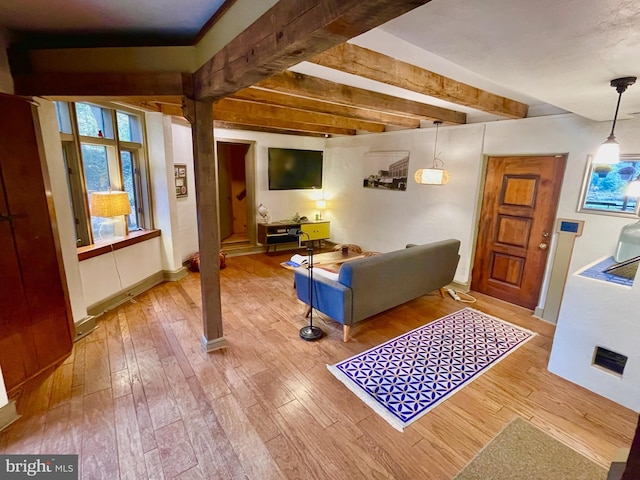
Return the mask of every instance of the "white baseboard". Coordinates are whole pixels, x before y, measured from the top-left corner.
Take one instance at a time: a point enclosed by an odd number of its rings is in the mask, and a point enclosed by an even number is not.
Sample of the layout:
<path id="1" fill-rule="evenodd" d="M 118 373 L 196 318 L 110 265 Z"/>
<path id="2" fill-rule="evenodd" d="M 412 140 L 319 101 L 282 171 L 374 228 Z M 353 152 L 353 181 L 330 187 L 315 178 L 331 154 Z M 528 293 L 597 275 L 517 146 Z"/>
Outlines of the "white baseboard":
<path id="1" fill-rule="evenodd" d="M 162 271 L 159 271 L 143 280 L 101 301 L 95 303 L 87 307 L 87 311 L 89 315 L 97 316 L 122 304 L 128 301 L 134 297 L 155 286 L 163 282 L 164 280 L 164 275 Z"/>
<path id="2" fill-rule="evenodd" d="M 174 271 L 163 270 L 163 277 L 164 281 L 178 281 L 183 278 L 185 278 L 188 274 L 188 270 L 186 266 L 184 266 Z"/>
<path id="3" fill-rule="evenodd" d="M 21 417 L 17 412 L 14 400 L 9 400 L 8 404 L 0 408 L 0 431 L 7 427 L 13 423 Z"/>
<path id="4" fill-rule="evenodd" d="M 76 337 L 74 338 L 74 342 L 79 340 L 87 335 L 93 331 L 97 327 L 96 316 L 90 315 L 75 323 Z"/>

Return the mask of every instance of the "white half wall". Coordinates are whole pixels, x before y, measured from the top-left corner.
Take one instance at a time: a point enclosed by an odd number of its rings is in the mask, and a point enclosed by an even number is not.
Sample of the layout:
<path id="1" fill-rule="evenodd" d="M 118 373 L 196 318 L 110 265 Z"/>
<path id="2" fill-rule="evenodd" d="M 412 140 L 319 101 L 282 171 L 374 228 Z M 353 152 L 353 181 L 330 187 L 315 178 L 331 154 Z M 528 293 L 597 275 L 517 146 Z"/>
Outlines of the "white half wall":
<path id="1" fill-rule="evenodd" d="M 88 306 L 95 304 L 121 292 L 125 292 L 130 287 L 162 271 L 160 236 L 80 262 L 80 269 L 85 300 Z"/>

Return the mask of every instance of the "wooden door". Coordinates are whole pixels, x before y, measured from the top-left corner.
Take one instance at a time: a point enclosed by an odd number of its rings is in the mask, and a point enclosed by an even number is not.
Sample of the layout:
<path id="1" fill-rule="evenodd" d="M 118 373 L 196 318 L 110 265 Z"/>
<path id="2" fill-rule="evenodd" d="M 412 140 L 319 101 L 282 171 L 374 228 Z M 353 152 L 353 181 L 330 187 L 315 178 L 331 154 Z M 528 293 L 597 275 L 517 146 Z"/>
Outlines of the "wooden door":
<path id="1" fill-rule="evenodd" d="M 566 160 L 563 156 L 546 156 L 542 157 L 490 157 L 488 161 L 476 251 L 472 277 L 472 289 L 485 294 L 531 309 L 535 308 L 539 298 Z"/>
<path id="2" fill-rule="evenodd" d="M 65 358 L 72 350 L 73 327 L 60 256 L 53 233 L 53 206 L 47 195 L 31 104 L 18 96 L 0 95 L 0 325 L 0 362 L 7 389 L 11 389 Z"/>
<path id="3" fill-rule="evenodd" d="M 231 155 L 230 144 L 225 142 L 217 142 L 218 176 L 218 201 L 220 232 L 220 237 L 221 241 L 227 238 L 233 234 L 233 212 L 231 194 L 232 196 L 231 183 Z"/>

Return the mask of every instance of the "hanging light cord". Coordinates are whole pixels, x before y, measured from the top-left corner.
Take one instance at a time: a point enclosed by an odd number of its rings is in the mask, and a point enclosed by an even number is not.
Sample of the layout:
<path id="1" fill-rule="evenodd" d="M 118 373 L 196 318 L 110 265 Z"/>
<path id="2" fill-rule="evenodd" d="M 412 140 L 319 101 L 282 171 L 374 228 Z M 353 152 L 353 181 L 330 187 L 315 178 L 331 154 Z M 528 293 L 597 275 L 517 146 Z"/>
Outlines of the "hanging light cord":
<path id="1" fill-rule="evenodd" d="M 615 111 L 611 132 L 609 138 L 615 138 L 614 133 L 616 123 L 620 104 L 622 95 L 626 89 L 626 85 L 623 89 L 623 87 L 618 87 L 617 90 L 619 94 Z"/>
<path id="2" fill-rule="evenodd" d="M 615 139 L 614 132 L 620 105 L 621 101 L 622 94 L 626 91 L 628 87 L 634 84 L 637 78 L 635 77 L 623 77 L 611 81 L 611 86 L 615 88 L 619 95 L 618 98 L 611 131 L 609 138 L 611 140 Z"/>
<path id="3" fill-rule="evenodd" d="M 434 146 L 433 163 L 432 167 L 435 168 L 442 168 L 444 164 L 438 157 L 437 153 L 437 149 L 438 133 L 439 125 L 442 124 L 442 121 L 437 120 L 433 122 L 436 126 L 436 130 Z"/>

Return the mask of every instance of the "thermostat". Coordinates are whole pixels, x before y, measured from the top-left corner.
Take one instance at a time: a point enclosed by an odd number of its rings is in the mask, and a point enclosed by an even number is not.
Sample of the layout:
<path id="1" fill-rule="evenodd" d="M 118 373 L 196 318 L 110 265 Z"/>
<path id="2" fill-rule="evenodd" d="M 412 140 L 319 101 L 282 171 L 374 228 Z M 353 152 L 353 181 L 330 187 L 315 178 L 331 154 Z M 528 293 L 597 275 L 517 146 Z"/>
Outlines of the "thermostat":
<path id="1" fill-rule="evenodd" d="M 558 218 L 556 231 L 560 233 L 567 233 L 572 234 L 576 236 L 581 236 L 583 231 L 584 221 L 580 220 L 575 220 Z"/>

